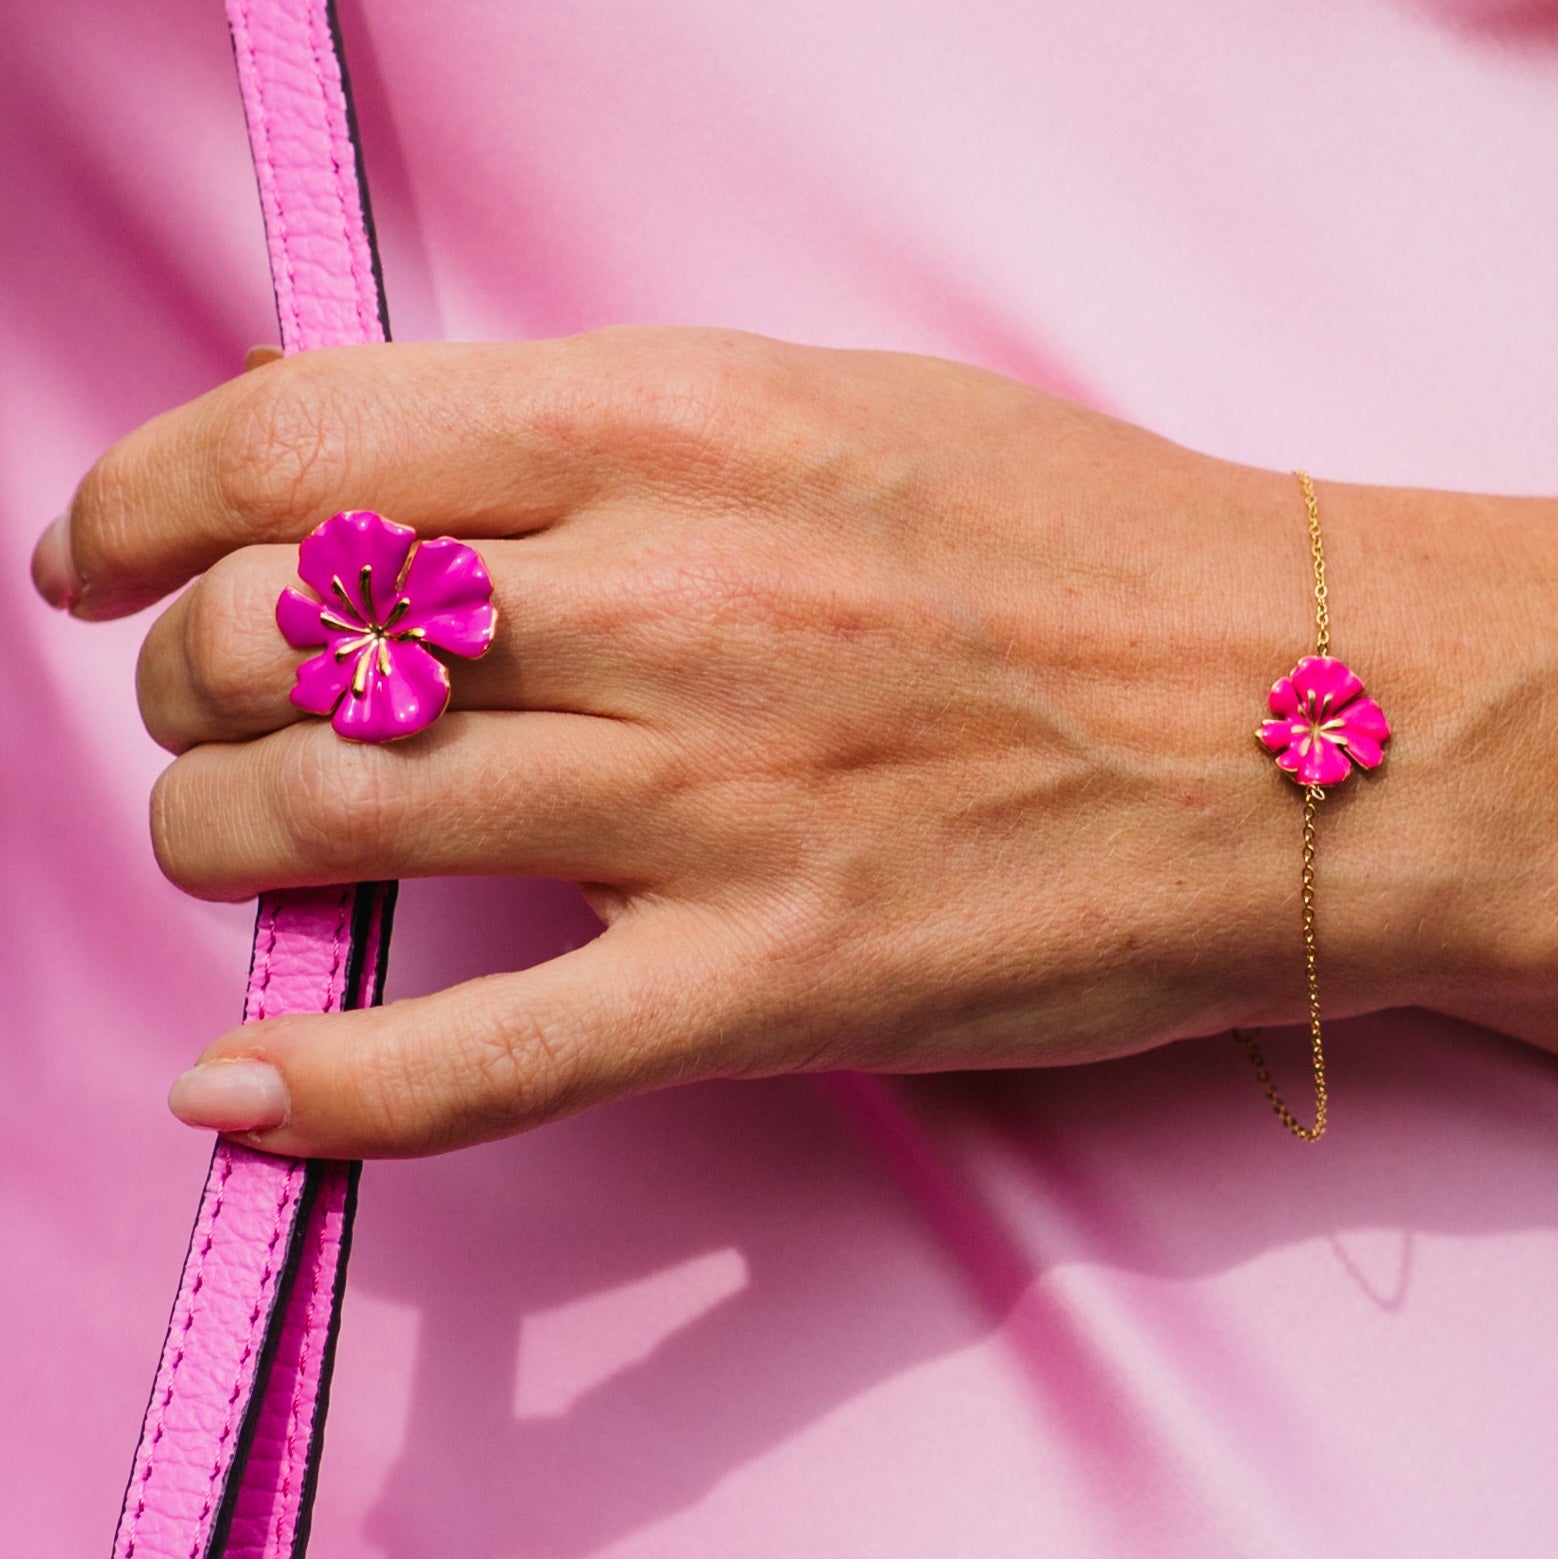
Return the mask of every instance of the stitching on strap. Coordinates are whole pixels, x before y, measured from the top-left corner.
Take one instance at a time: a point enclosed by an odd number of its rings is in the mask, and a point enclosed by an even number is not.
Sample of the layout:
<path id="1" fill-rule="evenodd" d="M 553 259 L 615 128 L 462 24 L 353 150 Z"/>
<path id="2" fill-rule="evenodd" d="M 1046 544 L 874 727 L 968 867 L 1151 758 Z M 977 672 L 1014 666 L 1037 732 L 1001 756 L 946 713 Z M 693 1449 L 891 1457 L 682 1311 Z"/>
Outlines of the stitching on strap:
<path id="1" fill-rule="evenodd" d="M 193 1268 L 187 1309 L 163 1394 L 157 1408 L 157 1423 L 138 1481 L 137 1500 L 126 1535 L 125 1559 L 133 1559 L 137 1547 L 139 1523 L 147 1507 L 147 1488 L 159 1462 L 157 1455 L 166 1425 L 166 1414 L 176 1392 L 181 1366 L 187 1354 L 188 1338 L 200 1307 L 198 1299 L 204 1286 L 204 1265 L 214 1242 L 217 1222 L 225 1205 L 225 1189 L 233 1167 L 231 1152 L 224 1155 L 215 1190 L 211 1219 Z M 253 1352 L 254 1334 L 274 1269 L 274 1251 L 282 1230 L 285 1211 L 292 1199 L 302 1161 L 294 1160 L 290 1165 L 279 1196 L 259 1297 L 251 1314 L 249 1336 L 239 1363 L 240 1376 L 229 1402 L 229 1418 L 218 1443 L 219 1454 L 208 1485 L 207 1499 L 198 1522 L 202 1527 L 212 1503 L 210 1490 L 221 1468 L 220 1451 L 231 1434 L 233 1413 L 240 1391 L 243 1368 Z M 198 1532 L 189 1559 L 195 1559 L 204 1533 Z"/>
<path id="2" fill-rule="evenodd" d="M 189 1331 L 192 1327 L 203 1282 L 204 1262 L 213 1242 L 215 1225 L 223 1207 L 223 1195 L 232 1165 L 231 1154 L 225 1154 L 217 1183 L 211 1220 L 196 1260 L 189 1297 L 189 1305 L 183 1324 L 177 1349 L 171 1363 L 167 1383 L 157 1409 L 157 1426 L 149 1446 L 139 1479 L 138 1498 L 126 1536 L 125 1559 L 133 1559 L 136 1550 L 138 1526 L 146 1508 L 146 1489 L 157 1462 L 157 1452 L 166 1424 L 166 1411 L 174 1396 L 176 1383 L 185 1354 Z"/>
<path id="3" fill-rule="evenodd" d="M 365 292 L 356 246 L 353 241 L 347 189 L 337 148 L 338 117 L 330 89 L 331 83 L 320 48 L 315 24 L 317 7 L 314 0 L 305 0 L 307 35 L 314 66 L 314 74 L 326 116 L 330 156 L 342 233 L 352 277 L 354 299 L 359 327 L 365 336 L 371 337 L 375 334 L 376 314 L 370 318 L 364 307 Z"/>
<path id="4" fill-rule="evenodd" d="M 279 912 L 275 901 L 267 901 L 264 919 L 267 937 L 260 959 L 260 976 L 258 984 L 254 986 L 250 1001 L 246 1001 L 244 1021 L 259 1020 L 265 1016 L 265 1007 L 273 970 L 273 957 L 278 936 Z M 248 1011 L 252 1001 L 254 1012 Z"/>
<path id="5" fill-rule="evenodd" d="M 278 1203 L 259 1286 L 249 1320 L 249 1329 L 244 1348 L 238 1362 L 238 1377 L 234 1382 L 229 1400 L 226 1420 L 219 1436 L 202 1508 L 187 1559 L 197 1559 L 205 1537 L 204 1525 L 215 1502 L 215 1488 L 222 1469 L 224 1452 L 235 1425 L 244 1371 L 255 1350 L 255 1340 L 261 1316 L 265 1313 L 264 1300 L 275 1272 L 275 1251 L 283 1233 L 285 1211 L 292 1200 L 298 1165 L 296 1160 L 283 1183 L 283 1191 Z"/>
<path id="6" fill-rule="evenodd" d="M 336 1010 L 338 1001 L 344 998 L 344 992 L 339 989 L 338 981 L 343 971 L 347 938 L 346 934 L 355 889 L 349 886 L 343 889 L 338 904 L 338 917 L 334 933 L 332 965 L 325 985 L 323 1011 L 327 1013 Z"/>
<path id="7" fill-rule="evenodd" d="M 243 33 L 242 47 L 249 74 L 254 84 L 256 160 L 269 176 L 269 201 L 275 212 L 277 226 L 276 240 L 281 253 L 286 284 L 286 299 L 278 301 L 290 319 L 295 336 L 301 331 L 289 233 L 276 175 L 265 98 L 264 78 L 258 62 L 253 40 L 249 4 L 242 4 L 238 11 Z"/>

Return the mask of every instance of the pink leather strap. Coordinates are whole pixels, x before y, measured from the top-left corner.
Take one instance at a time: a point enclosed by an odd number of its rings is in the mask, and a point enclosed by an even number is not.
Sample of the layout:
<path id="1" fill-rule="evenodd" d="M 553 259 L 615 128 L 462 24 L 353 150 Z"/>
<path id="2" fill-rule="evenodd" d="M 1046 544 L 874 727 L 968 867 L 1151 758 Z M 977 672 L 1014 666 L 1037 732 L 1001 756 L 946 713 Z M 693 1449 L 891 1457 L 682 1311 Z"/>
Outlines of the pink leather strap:
<path id="1" fill-rule="evenodd" d="M 306 1545 L 359 1171 L 357 1164 L 278 1158 L 217 1141 L 130 1476 L 113 1550 L 116 1559 L 300 1559 Z M 226 0 L 263 210 L 283 346 L 287 352 L 387 339 L 387 326 L 336 27 L 327 0 Z M 243 1018 L 336 1010 L 380 999 L 395 885 L 379 883 L 262 895 Z"/>

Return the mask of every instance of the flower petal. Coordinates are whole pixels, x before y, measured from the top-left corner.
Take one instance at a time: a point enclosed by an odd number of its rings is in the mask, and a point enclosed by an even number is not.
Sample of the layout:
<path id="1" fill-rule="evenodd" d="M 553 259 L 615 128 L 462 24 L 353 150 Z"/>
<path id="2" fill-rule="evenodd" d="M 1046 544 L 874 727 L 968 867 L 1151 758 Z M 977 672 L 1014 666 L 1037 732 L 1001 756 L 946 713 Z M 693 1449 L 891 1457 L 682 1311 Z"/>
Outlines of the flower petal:
<path id="1" fill-rule="evenodd" d="M 283 591 L 277 601 L 275 613 L 277 624 L 287 642 L 295 648 L 301 649 L 318 647 L 330 643 L 332 636 L 321 624 L 320 617 L 323 609 L 322 604 L 289 587 Z"/>
<path id="2" fill-rule="evenodd" d="M 1283 676 L 1273 686 L 1267 699 L 1272 714 L 1283 720 L 1292 719 L 1299 714 L 1299 699 L 1290 676 Z"/>
<path id="3" fill-rule="evenodd" d="M 1325 786 L 1337 784 L 1346 779 L 1352 769 L 1347 756 L 1337 744 L 1322 736 L 1316 735 L 1305 743 L 1296 744 L 1294 751 L 1305 748 L 1300 754 L 1300 760 L 1293 775 L 1301 784 Z"/>
<path id="4" fill-rule="evenodd" d="M 1309 713 L 1309 699 L 1313 698 L 1314 712 L 1323 719 L 1337 712 L 1349 701 L 1362 692 L 1363 682 L 1341 661 L 1333 657 L 1305 656 L 1298 661 L 1291 676 L 1300 707 Z"/>
<path id="5" fill-rule="evenodd" d="M 1382 761 L 1383 753 L 1380 743 L 1370 735 L 1350 729 L 1338 733 L 1338 739 L 1344 746 L 1348 755 L 1364 769 L 1374 769 Z"/>
<path id="6" fill-rule="evenodd" d="M 477 551 L 450 537 L 423 540 L 414 554 L 400 593 L 409 606 L 396 627 L 401 630 L 420 628 L 428 644 L 463 657 L 475 658 L 485 653 L 495 634 L 496 611 L 491 602 L 492 584 Z"/>
<path id="7" fill-rule="evenodd" d="M 414 529 L 391 522 L 373 511 L 342 511 L 324 522 L 300 542 L 298 570 L 300 577 L 316 591 L 325 604 L 339 610 L 340 603 L 331 583 L 339 577 L 356 611 L 366 623 L 374 620 L 361 596 L 360 578 L 363 567 L 371 567 L 373 606 L 381 623 L 394 600 L 401 574 L 416 539 Z"/>
<path id="8" fill-rule="evenodd" d="M 336 708 L 332 724 L 338 734 L 348 739 L 370 742 L 389 741 L 413 735 L 435 721 L 447 707 L 450 691 L 449 672 L 436 658 L 416 643 L 393 643 L 386 646 L 391 669 L 387 676 L 380 670 L 377 653 L 372 651 L 363 695 L 349 693 Z M 353 658 L 347 660 L 348 676 L 358 662 Z"/>
<path id="9" fill-rule="evenodd" d="M 295 706 L 317 715 L 331 715 L 346 690 L 351 676 L 354 660 L 338 661 L 331 651 L 305 661 L 297 670 L 295 684 L 290 694 L 291 701 Z"/>
<path id="10" fill-rule="evenodd" d="M 1355 735 L 1366 735 L 1381 743 L 1390 737 L 1390 728 L 1380 707 L 1374 700 L 1360 696 L 1341 711 L 1343 730 L 1349 739 Z"/>
<path id="11" fill-rule="evenodd" d="M 1285 720 L 1264 722 L 1257 730 L 1257 738 L 1273 753 L 1283 752 L 1292 745 L 1308 727 L 1304 722 Z"/>

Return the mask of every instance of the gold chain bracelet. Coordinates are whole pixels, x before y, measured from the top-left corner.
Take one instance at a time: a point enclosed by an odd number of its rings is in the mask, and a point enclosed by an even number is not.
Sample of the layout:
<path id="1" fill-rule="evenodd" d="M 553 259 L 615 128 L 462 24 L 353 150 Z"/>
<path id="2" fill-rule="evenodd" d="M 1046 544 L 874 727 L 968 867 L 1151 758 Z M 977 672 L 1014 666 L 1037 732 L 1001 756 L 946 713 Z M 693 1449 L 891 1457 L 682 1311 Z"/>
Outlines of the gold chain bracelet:
<path id="1" fill-rule="evenodd" d="M 1315 1097 L 1315 1124 L 1306 1127 L 1290 1110 L 1277 1089 L 1257 1040 L 1259 1030 L 1233 1030 L 1233 1037 L 1246 1048 L 1275 1113 L 1290 1132 L 1307 1143 L 1319 1140 L 1327 1124 L 1328 1099 L 1323 1050 L 1315 924 L 1317 807 L 1325 798 L 1325 788 L 1346 780 L 1354 764 L 1370 770 L 1378 765 L 1391 731 L 1377 703 L 1363 695 L 1363 682 L 1342 662 L 1330 656 L 1329 608 L 1318 503 L 1312 478 L 1300 470 L 1296 475 L 1305 503 L 1311 544 L 1316 620 L 1316 649 L 1273 685 L 1267 702 L 1272 718 L 1258 727 L 1256 739 L 1276 757 L 1276 762 L 1304 791 L 1301 864 L 1301 920 Z"/>

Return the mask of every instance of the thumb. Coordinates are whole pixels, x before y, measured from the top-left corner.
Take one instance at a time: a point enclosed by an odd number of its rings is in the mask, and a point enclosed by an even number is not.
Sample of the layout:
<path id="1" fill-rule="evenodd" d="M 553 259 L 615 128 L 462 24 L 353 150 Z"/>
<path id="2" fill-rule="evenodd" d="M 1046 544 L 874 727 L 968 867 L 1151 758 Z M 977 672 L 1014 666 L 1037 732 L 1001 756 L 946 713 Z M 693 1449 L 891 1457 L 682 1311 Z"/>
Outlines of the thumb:
<path id="1" fill-rule="evenodd" d="M 227 1133 L 247 1145 L 278 1154 L 333 1158 L 421 1156 L 503 1137 L 607 1098 L 715 1072 L 726 1024 L 715 1002 L 726 983 L 692 967 L 697 938 L 674 936 L 658 916 L 640 922 L 624 919 L 586 946 L 525 971 L 480 978 L 433 995 L 345 1013 L 280 1017 L 243 1026 L 220 1039 L 171 1088 L 168 1106 L 186 1123 Z"/>

